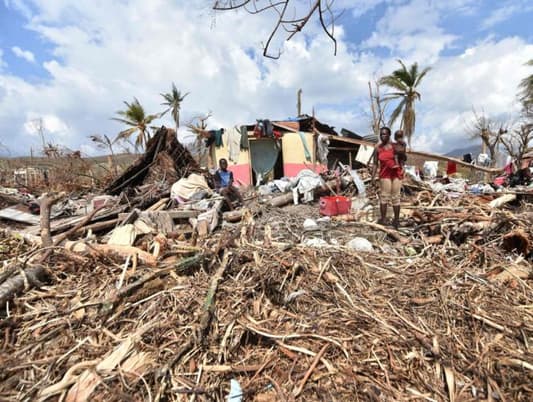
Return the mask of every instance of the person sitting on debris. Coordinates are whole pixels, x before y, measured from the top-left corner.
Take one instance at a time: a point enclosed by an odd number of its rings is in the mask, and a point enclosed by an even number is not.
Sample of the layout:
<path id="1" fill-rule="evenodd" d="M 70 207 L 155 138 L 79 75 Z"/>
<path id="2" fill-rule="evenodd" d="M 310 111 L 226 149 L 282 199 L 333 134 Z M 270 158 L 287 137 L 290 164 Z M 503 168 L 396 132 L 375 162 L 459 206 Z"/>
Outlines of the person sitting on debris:
<path id="1" fill-rule="evenodd" d="M 233 209 L 231 195 L 237 198 L 242 205 L 243 203 L 243 199 L 240 193 L 237 188 L 233 184 L 234 180 L 233 177 L 233 173 L 227 169 L 228 163 L 226 159 L 223 158 L 219 160 L 219 169 L 215 173 L 214 178 L 215 186 L 215 190 L 225 198 L 226 202 L 231 210 Z"/>
<path id="2" fill-rule="evenodd" d="M 374 153 L 373 160 L 372 183 L 375 183 L 375 175 L 379 164 L 380 200 L 380 218 L 377 222 L 382 225 L 386 224 L 386 219 L 388 204 L 392 202 L 394 214 L 393 226 L 397 229 L 399 225 L 400 203 L 400 194 L 402 182 L 399 173 L 399 169 L 395 168 L 396 164 L 394 154 L 394 147 L 390 140 L 391 134 L 390 128 L 383 126 L 380 130 L 380 141 L 376 146 Z"/>
<path id="3" fill-rule="evenodd" d="M 403 130 L 397 130 L 394 134 L 394 138 L 395 142 L 393 143 L 394 153 L 395 168 L 400 170 L 400 178 L 403 173 L 404 167 L 407 160 L 406 150 L 407 146 L 404 140 L 404 134 Z"/>

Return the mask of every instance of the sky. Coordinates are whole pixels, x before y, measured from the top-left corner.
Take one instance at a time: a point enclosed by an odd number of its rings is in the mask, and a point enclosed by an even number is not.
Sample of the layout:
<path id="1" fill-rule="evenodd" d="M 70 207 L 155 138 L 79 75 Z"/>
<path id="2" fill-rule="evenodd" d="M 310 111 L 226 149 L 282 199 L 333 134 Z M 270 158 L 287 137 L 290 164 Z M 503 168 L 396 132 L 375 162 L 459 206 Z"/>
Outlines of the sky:
<path id="1" fill-rule="evenodd" d="M 525 0 L 336 0 L 332 6 L 336 14 L 335 32 L 338 48 L 335 56 L 332 41 L 322 32 L 315 16 L 300 34 L 288 41 L 277 35 L 271 49 L 272 55 L 281 50 L 280 59 L 263 58 L 263 46 L 277 20 L 271 12 L 251 15 L 244 11 L 214 12 L 211 0 L 76 0 L 0 0 L 0 155 L 27 155 L 42 148 L 35 121 L 42 118 L 45 140 L 90 155 L 102 153 L 88 138 L 95 133 L 113 138 L 125 127 L 111 118 L 136 96 L 149 114 L 163 111 L 161 92 L 169 92 L 173 81 L 182 92 L 190 92 L 182 104 L 181 121 L 183 125 L 195 117 L 210 112 L 209 129 L 253 122 L 259 118 L 281 119 L 296 116 L 296 92 L 302 88 L 302 111 L 338 129 L 346 128 L 361 134 L 369 134 L 371 115 L 367 83 L 398 69 L 398 59 L 432 68 L 418 87 L 422 98 L 416 105 L 416 127 L 412 148 L 435 152 L 444 152 L 468 145 L 467 126 L 475 109 L 496 120 L 516 122 L 520 108 L 516 94 L 520 80 L 533 72 L 525 64 L 533 55 L 533 2 Z M 294 15 L 304 12 L 309 0 L 291 0 Z M 173 127 L 171 116 L 165 115 L 157 123 Z"/>

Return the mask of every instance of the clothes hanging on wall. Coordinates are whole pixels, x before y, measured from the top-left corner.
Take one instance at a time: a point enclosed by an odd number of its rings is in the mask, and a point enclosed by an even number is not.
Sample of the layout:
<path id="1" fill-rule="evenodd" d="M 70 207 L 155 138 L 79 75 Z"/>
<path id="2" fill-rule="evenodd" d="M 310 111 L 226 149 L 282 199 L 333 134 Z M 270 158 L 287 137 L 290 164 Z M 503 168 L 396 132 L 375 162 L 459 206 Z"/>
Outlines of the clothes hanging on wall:
<path id="1" fill-rule="evenodd" d="M 447 169 L 446 171 L 448 176 L 456 173 L 457 171 L 457 165 L 455 162 L 449 161 L 447 163 Z"/>
<path id="2" fill-rule="evenodd" d="M 238 163 L 240 153 L 241 137 L 241 132 L 237 125 L 226 130 L 226 135 L 228 147 L 228 159 L 234 163 Z"/>
<path id="3" fill-rule="evenodd" d="M 302 143 L 304 150 L 304 154 L 307 161 L 309 162 L 312 160 L 310 151 L 309 150 L 305 135 L 305 133 L 298 131 L 299 136 L 302 142 Z"/>
<path id="4" fill-rule="evenodd" d="M 241 136 L 241 140 L 240 145 L 241 149 L 249 149 L 249 143 L 247 126 L 244 125 L 240 127 Z"/>

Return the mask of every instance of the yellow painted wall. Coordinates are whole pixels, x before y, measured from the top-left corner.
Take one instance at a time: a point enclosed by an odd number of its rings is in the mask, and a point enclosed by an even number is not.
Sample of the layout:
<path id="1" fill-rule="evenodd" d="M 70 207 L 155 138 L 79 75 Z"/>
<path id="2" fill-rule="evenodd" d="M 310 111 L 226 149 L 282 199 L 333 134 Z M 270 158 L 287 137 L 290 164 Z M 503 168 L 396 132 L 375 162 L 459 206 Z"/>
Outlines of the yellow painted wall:
<path id="1" fill-rule="evenodd" d="M 282 140 L 283 163 L 285 164 L 289 163 L 292 164 L 315 163 L 315 150 L 314 137 L 312 133 L 304 133 L 308 149 L 311 154 L 311 161 L 307 161 L 305 157 L 304 147 L 299 134 L 290 132 L 283 135 Z"/>
<path id="2" fill-rule="evenodd" d="M 237 163 L 229 160 L 229 151 L 227 142 L 227 138 L 223 135 L 223 147 L 216 148 L 214 144 L 211 145 L 212 149 L 211 155 L 213 155 L 214 159 L 215 166 L 209 166 L 212 167 L 218 167 L 218 161 L 223 158 L 228 159 L 228 166 L 238 165 L 245 164 L 250 164 L 249 150 L 240 150 L 238 161 Z"/>

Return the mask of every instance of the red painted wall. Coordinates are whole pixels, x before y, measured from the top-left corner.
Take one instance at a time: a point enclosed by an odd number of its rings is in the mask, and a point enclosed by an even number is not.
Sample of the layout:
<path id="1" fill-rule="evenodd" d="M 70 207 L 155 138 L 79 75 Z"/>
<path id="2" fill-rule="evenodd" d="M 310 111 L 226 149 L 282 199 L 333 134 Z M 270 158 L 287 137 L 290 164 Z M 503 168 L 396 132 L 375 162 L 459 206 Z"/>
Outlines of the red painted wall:
<path id="1" fill-rule="evenodd" d="M 229 170 L 234 173 L 233 174 L 236 184 L 246 186 L 251 184 L 250 169 L 250 165 L 248 164 L 241 164 L 239 165 L 232 165 L 228 166 L 228 170 Z"/>
<path id="2" fill-rule="evenodd" d="M 323 165 L 317 164 L 316 165 L 311 163 L 307 164 L 299 163 L 284 163 L 284 175 L 287 177 L 296 177 L 301 170 L 308 169 L 313 171 L 319 173 L 326 171 L 327 167 Z"/>

